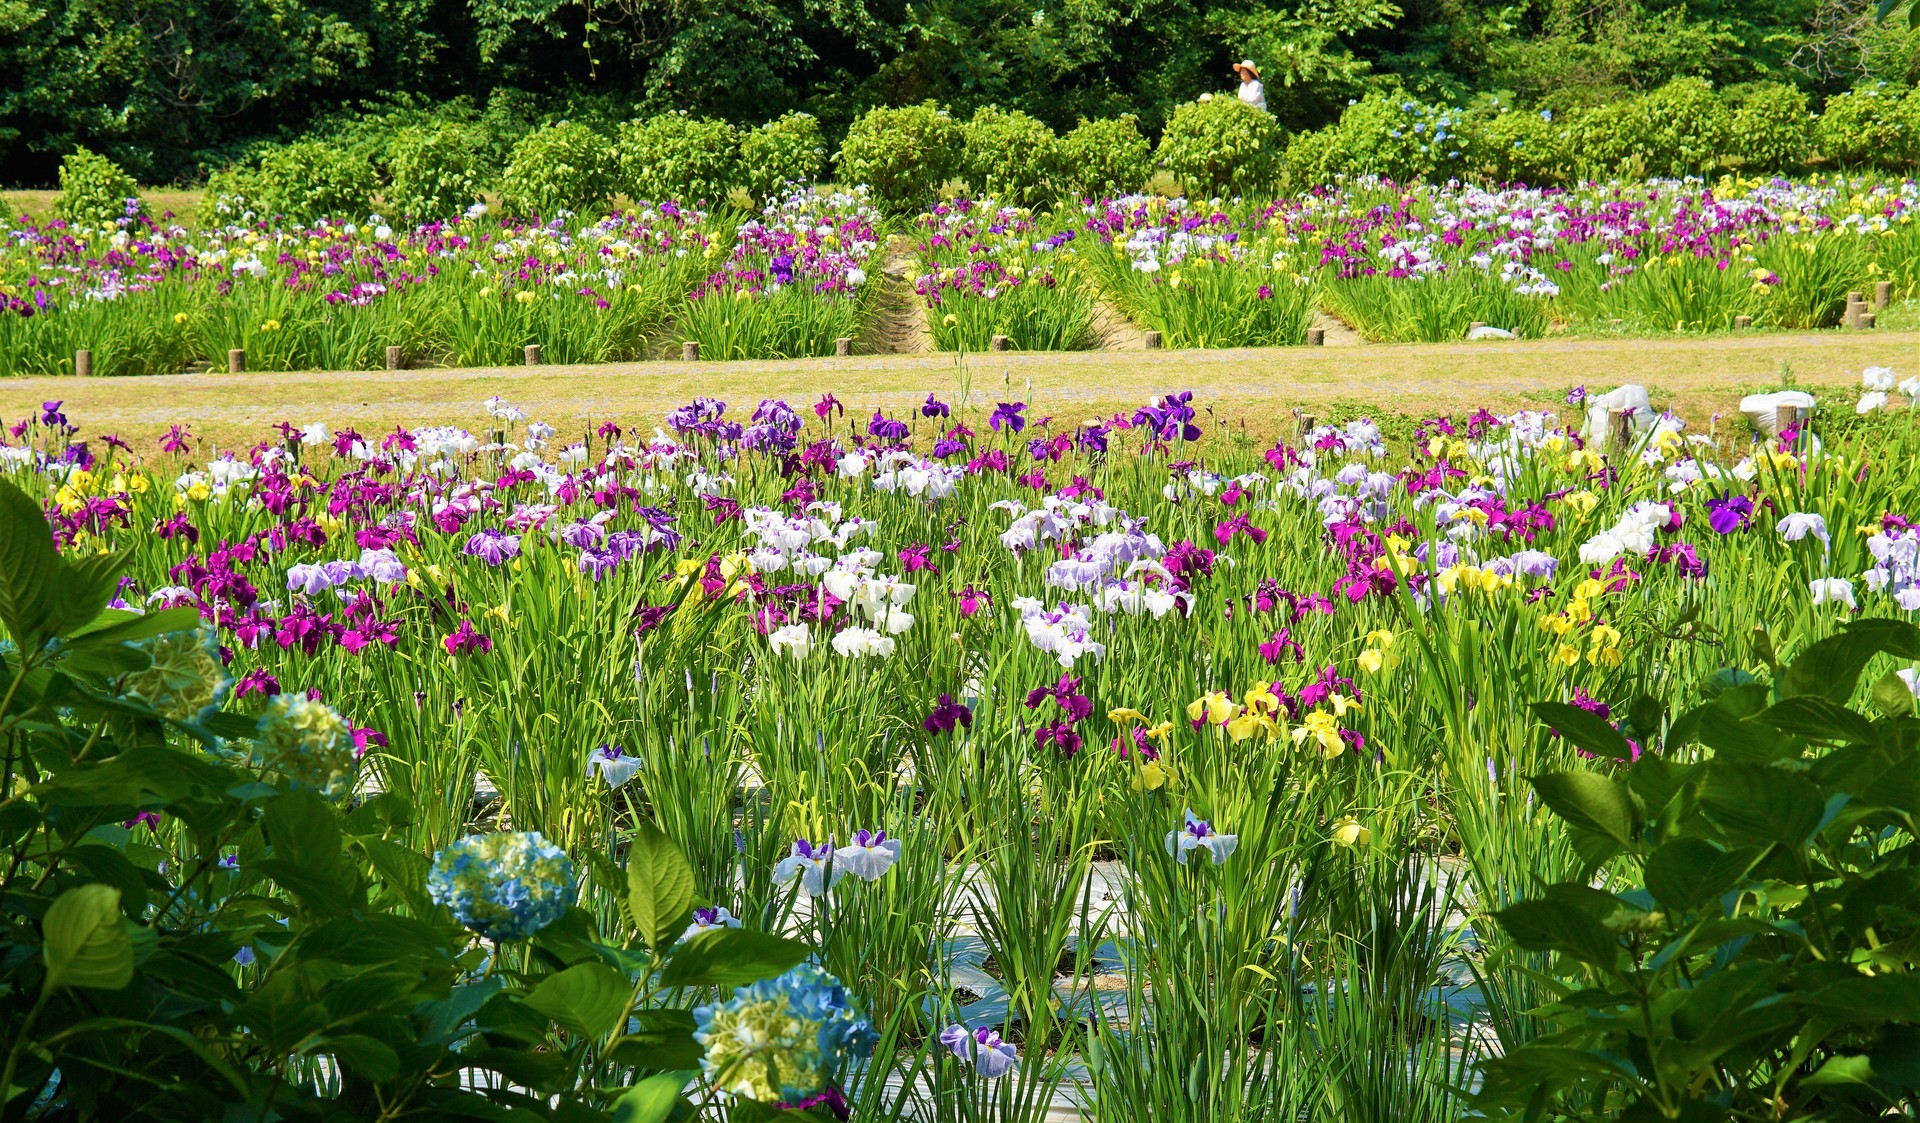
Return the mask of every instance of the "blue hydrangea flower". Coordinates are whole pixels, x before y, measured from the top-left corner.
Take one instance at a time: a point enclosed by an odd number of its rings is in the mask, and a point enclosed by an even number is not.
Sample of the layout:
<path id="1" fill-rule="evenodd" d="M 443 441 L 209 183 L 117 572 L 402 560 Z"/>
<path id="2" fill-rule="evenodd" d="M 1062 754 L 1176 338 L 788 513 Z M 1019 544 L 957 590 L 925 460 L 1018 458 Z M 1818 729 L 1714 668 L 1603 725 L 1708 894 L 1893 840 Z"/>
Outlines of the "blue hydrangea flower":
<path id="1" fill-rule="evenodd" d="M 219 708 L 233 682 L 221 658 L 214 632 L 209 626 L 155 635 L 128 645 L 144 651 L 151 660 L 149 667 L 126 675 L 120 687 L 125 694 L 146 703 L 163 716 L 176 721 L 198 721 Z"/>
<path id="2" fill-rule="evenodd" d="M 330 707 L 303 694 L 281 694 L 274 697 L 259 719 L 254 739 L 254 764 L 279 775 L 295 787 L 315 790 L 328 799 L 337 799 L 351 792 L 360 758 L 351 725 Z"/>
<path id="3" fill-rule="evenodd" d="M 816 965 L 804 964 L 780 976 L 737 989 L 729 1000 L 696 1008 L 695 1040 L 704 1048 L 703 1066 L 721 1092 L 769 1103 L 799 1100 L 822 1091 L 832 1082 L 847 1059 L 868 1056 L 877 1038 L 870 1024 L 856 1011 L 842 983 Z"/>
<path id="4" fill-rule="evenodd" d="M 457 920 L 480 935 L 497 942 L 528 938 L 559 918 L 574 899 L 577 889 L 574 866 L 565 853 L 537 832 L 502 832 L 469 836 L 446 847 L 435 856 L 428 879 L 429 897 L 450 909 Z"/>

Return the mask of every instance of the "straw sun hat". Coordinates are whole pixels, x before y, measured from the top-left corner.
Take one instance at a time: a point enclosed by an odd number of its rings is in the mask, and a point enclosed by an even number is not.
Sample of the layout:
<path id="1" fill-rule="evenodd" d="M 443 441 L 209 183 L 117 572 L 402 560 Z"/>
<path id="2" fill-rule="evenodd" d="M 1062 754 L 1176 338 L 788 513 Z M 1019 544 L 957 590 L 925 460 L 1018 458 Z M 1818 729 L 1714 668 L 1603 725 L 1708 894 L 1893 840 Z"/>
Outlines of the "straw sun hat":
<path id="1" fill-rule="evenodd" d="M 1252 60 L 1242 60 L 1240 63 L 1233 64 L 1232 68 L 1236 71 L 1246 71 L 1257 81 L 1260 77 L 1259 71 Z"/>

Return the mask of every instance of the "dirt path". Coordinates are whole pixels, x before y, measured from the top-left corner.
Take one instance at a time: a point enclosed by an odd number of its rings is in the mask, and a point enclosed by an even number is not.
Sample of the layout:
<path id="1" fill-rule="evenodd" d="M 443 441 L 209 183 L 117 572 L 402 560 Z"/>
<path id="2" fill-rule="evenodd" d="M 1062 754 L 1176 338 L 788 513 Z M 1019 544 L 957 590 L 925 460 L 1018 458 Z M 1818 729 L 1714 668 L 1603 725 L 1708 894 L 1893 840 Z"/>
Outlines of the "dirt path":
<path id="1" fill-rule="evenodd" d="M 1092 323 L 1096 348 L 1103 351 L 1140 351 L 1144 349 L 1144 332 L 1118 307 L 1108 300 L 1095 298 Z"/>
<path id="2" fill-rule="evenodd" d="M 951 401 L 972 385 L 977 405 L 1004 386 L 1021 387 L 1038 412 L 1076 418 L 1115 408 L 1132 408 L 1154 394 L 1183 389 L 1264 435 L 1291 425 L 1291 409 L 1310 406 L 1324 418 L 1340 411 L 1403 415 L 1488 408 L 1559 408 L 1572 385 L 1603 388 L 1633 381 L 1649 386 L 1655 402 L 1704 423 L 1711 414 L 1731 415 L 1741 393 L 1780 387 L 1782 366 L 1790 365 L 1797 386 L 1851 395 L 1864 366 L 1890 365 L 1903 376 L 1920 373 L 1920 332 L 1811 333 L 1188 351 L 1110 351 L 987 355 L 883 354 L 776 362 L 665 362 L 373 372 L 212 373 L 124 379 L 35 378 L 0 381 L 0 421 L 13 421 L 54 399 L 89 433 L 118 432 L 147 446 L 169 423 L 184 422 L 225 445 L 259 440 L 276 421 L 319 422 L 371 431 L 438 423 L 475 426 L 485 422 L 480 402 L 496 393 L 556 426 L 607 420 L 654 425 L 662 412 L 699 394 L 723 397 L 739 408 L 772 396 L 801 405 L 830 390 L 852 409 L 908 410 L 931 391 Z"/>
<path id="3" fill-rule="evenodd" d="M 932 353 L 935 347 L 925 304 L 915 293 L 906 275 L 915 257 L 911 242 L 896 235 L 888 250 L 887 259 L 881 270 L 885 285 L 874 318 L 863 334 L 860 350 L 865 354 L 888 355 L 906 355 Z"/>

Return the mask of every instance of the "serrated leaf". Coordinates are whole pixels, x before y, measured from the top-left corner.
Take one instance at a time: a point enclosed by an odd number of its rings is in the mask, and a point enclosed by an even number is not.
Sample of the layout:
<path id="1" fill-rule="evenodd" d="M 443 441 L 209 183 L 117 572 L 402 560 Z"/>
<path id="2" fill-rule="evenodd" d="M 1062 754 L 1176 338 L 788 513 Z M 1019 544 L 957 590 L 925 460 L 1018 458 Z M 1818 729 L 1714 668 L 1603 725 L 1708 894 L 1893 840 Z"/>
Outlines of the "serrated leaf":
<path id="1" fill-rule="evenodd" d="M 1700 789 L 1700 804 L 1709 817 L 1736 842 L 1753 843 L 1775 842 L 1793 849 L 1802 846 L 1824 818 L 1826 802 L 1816 787 L 1804 777 L 1771 767 L 1715 762 Z"/>
<path id="2" fill-rule="evenodd" d="M 1633 796 L 1625 783 L 1591 772 L 1571 771 L 1541 774 L 1530 778 L 1530 782 L 1547 806 L 1572 826 L 1602 835 L 1623 846 L 1632 846 L 1640 834 L 1640 814 Z"/>
<path id="3" fill-rule="evenodd" d="M 662 973 L 661 982 L 669 986 L 700 986 L 727 987 L 745 985 L 781 974 L 805 960 L 812 951 L 804 942 L 744 929 L 723 928 L 708 931 L 695 936 L 676 952 Z"/>
<path id="4" fill-rule="evenodd" d="M 108 990 L 120 990 L 131 981 L 134 968 L 134 948 L 120 908 L 120 890 L 98 882 L 69 889 L 56 899 L 41 922 L 45 940 L 42 951 L 46 966 L 45 988 L 50 991 L 65 987 L 83 987 Z"/>
<path id="5" fill-rule="evenodd" d="M 642 940 L 657 952 L 677 938 L 686 924 L 694 902 L 694 881 L 692 869 L 679 847 L 661 831 L 649 823 L 642 822 L 634 834 L 628 851 L 627 874 L 629 910 Z"/>
<path id="6" fill-rule="evenodd" d="M 568 968 L 541 981 L 525 999 L 524 1004 L 574 1035 L 597 1040 L 606 1037 L 625 1015 L 633 987 L 622 974 L 600 963 L 581 963 Z"/>
<path id="7" fill-rule="evenodd" d="M 47 637 L 45 626 L 51 609 L 52 586 L 61 563 L 48 525 L 38 503 L 11 482 L 0 478 L 0 623 L 23 651 L 35 651 Z"/>
<path id="8" fill-rule="evenodd" d="M 1538 717 L 1576 747 L 1602 759 L 1629 760 L 1633 754 L 1625 738 L 1605 719 L 1587 710 L 1564 703 L 1538 702 L 1530 707 Z"/>
<path id="9" fill-rule="evenodd" d="M 1871 697 L 1874 705 L 1885 717 L 1898 718 L 1912 715 L 1915 710 L 1915 694 L 1897 672 L 1888 672 L 1875 683 Z"/>
<path id="10" fill-rule="evenodd" d="M 641 1081 L 613 1102 L 612 1123 L 664 1123 L 680 1101 L 681 1091 L 693 1079 L 694 1073 L 683 1071 L 656 1074 Z"/>

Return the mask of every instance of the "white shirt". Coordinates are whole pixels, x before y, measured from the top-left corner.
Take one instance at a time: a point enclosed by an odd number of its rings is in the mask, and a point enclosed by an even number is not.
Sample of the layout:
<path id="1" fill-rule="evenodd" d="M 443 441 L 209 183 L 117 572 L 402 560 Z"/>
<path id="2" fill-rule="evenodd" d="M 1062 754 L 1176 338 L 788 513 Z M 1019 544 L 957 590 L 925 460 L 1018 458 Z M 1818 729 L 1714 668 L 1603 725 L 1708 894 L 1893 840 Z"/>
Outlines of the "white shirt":
<path id="1" fill-rule="evenodd" d="M 1263 111 L 1267 110 L 1263 86 L 1258 79 L 1241 82 L 1238 91 L 1238 96 L 1240 100 Z"/>

